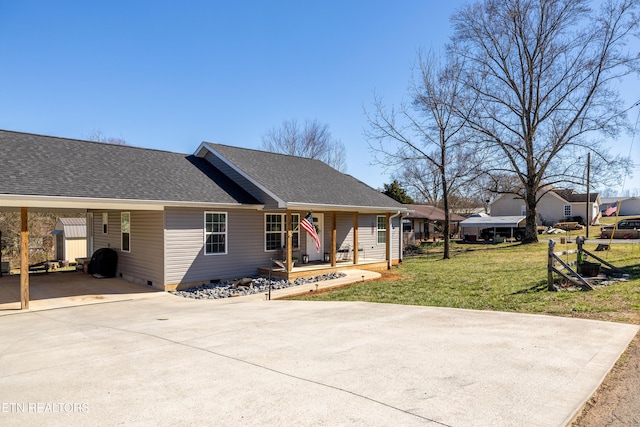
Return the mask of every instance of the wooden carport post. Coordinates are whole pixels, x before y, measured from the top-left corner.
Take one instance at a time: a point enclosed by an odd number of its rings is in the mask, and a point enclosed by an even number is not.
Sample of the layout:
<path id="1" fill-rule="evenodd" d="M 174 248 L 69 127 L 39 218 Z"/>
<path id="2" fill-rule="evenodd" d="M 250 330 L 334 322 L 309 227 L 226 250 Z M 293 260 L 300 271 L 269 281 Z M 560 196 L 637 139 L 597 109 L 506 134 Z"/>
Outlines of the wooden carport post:
<path id="1" fill-rule="evenodd" d="M 28 258 L 29 254 L 28 250 L 29 246 L 28 215 L 28 208 L 22 206 L 21 211 L 21 239 L 20 256 L 21 260 L 20 279 L 21 310 L 29 309 L 29 267 Z"/>

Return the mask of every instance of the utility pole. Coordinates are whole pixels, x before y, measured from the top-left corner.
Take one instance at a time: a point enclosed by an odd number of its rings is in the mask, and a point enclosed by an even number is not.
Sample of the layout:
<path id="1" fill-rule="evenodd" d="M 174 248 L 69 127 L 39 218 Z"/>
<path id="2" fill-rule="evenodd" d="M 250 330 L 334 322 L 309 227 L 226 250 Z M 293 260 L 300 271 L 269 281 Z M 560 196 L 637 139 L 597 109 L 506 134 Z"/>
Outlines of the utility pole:
<path id="1" fill-rule="evenodd" d="M 586 238 L 589 238 L 589 226 L 591 222 L 590 217 L 591 208 L 590 207 L 590 151 L 587 154 L 587 162 L 586 185 Z"/>

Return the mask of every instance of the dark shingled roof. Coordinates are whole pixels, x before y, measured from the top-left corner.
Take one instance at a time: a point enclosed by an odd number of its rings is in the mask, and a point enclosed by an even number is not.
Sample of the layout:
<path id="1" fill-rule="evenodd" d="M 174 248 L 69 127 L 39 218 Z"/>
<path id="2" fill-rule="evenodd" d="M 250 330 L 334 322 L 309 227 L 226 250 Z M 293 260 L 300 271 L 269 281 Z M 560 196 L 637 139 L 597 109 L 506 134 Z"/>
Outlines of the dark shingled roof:
<path id="1" fill-rule="evenodd" d="M 256 200 L 205 160 L 192 155 L 140 148 L 22 133 L 0 130 L 0 195 L 21 195 L 75 197 L 174 202 L 235 204 L 260 204 Z"/>
<path id="2" fill-rule="evenodd" d="M 349 175 L 340 172 L 330 167 L 322 161 L 287 155 L 210 143 L 205 143 L 212 149 L 285 202 L 289 204 L 311 204 L 337 206 L 352 206 L 376 208 L 396 209 L 405 210 L 404 206 L 398 202 Z"/>
<path id="3" fill-rule="evenodd" d="M 555 189 L 554 192 L 564 199 L 569 202 L 576 203 L 580 202 L 585 203 L 587 198 L 587 193 L 577 193 L 573 190 L 569 189 Z M 590 202 L 597 202 L 598 193 L 590 193 Z"/>

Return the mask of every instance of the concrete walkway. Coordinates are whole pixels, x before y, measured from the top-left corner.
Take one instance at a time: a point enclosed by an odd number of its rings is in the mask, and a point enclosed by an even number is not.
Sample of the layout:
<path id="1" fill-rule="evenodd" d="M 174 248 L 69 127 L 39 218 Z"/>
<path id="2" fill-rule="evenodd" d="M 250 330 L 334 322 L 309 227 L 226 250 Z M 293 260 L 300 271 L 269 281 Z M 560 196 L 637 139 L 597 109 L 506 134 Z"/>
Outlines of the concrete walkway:
<path id="1" fill-rule="evenodd" d="M 268 301 L 262 296 L 233 298 L 228 301 L 191 300 L 160 292 L 101 304 L 13 312 L 0 318 L 0 426 L 81 425 L 330 425 L 561 426 L 568 423 L 594 391 L 636 333 L 638 326 L 558 317 L 383 304 L 340 302 Z"/>

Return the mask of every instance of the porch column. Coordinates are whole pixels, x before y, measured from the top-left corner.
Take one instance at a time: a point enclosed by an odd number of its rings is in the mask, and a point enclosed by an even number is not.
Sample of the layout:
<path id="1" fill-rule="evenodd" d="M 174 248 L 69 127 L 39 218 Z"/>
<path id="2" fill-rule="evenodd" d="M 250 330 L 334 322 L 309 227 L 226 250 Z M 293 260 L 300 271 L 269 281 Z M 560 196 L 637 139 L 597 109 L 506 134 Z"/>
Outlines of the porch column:
<path id="1" fill-rule="evenodd" d="M 358 212 L 354 212 L 353 215 L 353 249 L 354 247 L 353 254 L 353 263 L 358 265 L 359 261 L 359 253 L 358 249 L 359 245 L 358 240 Z"/>
<path id="2" fill-rule="evenodd" d="M 286 228 L 287 232 L 286 234 L 287 238 L 286 245 L 286 269 L 289 274 L 292 270 L 293 265 L 292 260 L 292 236 L 293 232 L 292 227 L 292 216 L 291 212 L 287 211 L 285 216 L 286 218 Z"/>
<path id="3" fill-rule="evenodd" d="M 391 269 L 392 265 L 391 252 L 391 228 L 390 213 L 387 213 L 386 216 L 386 246 L 386 258 L 388 266 L 388 269 Z"/>
<path id="4" fill-rule="evenodd" d="M 330 258 L 331 266 L 334 267 L 336 266 L 336 244 L 337 236 L 336 213 L 334 210 L 331 214 L 331 241 Z"/>
<path id="5" fill-rule="evenodd" d="M 21 235 L 20 256 L 21 260 L 20 277 L 21 310 L 29 309 L 29 265 L 28 260 L 29 252 L 28 250 L 29 246 L 28 239 L 29 241 L 28 222 L 28 208 L 22 206 L 21 211 Z"/>

